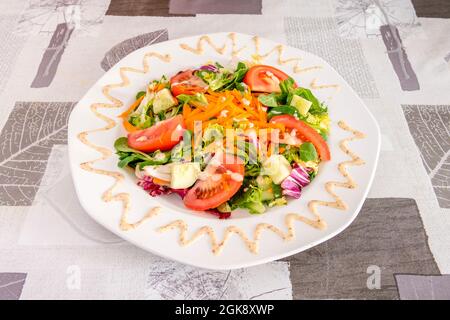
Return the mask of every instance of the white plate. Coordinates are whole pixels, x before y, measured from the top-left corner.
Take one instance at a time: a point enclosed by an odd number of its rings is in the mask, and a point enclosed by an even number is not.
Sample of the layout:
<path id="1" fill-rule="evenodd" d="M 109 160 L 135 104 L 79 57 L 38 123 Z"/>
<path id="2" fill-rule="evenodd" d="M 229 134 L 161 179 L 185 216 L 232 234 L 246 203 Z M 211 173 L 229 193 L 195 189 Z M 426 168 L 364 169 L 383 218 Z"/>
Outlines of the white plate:
<path id="1" fill-rule="evenodd" d="M 259 51 L 260 56 L 273 50 L 262 62 L 279 68 L 292 76 L 301 86 L 308 87 L 315 78 L 317 85 L 339 85 L 339 91 L 334 86 L 312 90 L 320 100 L 327 102 L 332 123 L 328 141 L 333 159 L 321 165 L 318 176 L 304 191 L 300 200 L 289 200 L 288 206 L 271 208 L 263 215 L 250 215 L 245 212 L 238 212 L 227 220 L 220 220 L 208 215 L 196 213 L 185 208 L 181 200 L 175 195 L 152 198 L 137 185 L 133 175 L 118 168 L 113 146 L 115 139 L 126 134 L 117 116 L 133 102 L 136 92 L 142 90 L 149 81 L 164 75 L 172 75 L 180 70 L 196 67 L 210 60 L 226 64 L 232 59 L 232 41 L 228 32 L 208 35 L 217 48 L 226 45 L 222 54 L 203 40 L 203 54 L 196 54 L 182 48 L 180 43 L 196 48 L 200 36 L 173 40 L 140 49 L 128 55 L 108 71 L 88 92 L 75 107 L 70 117 L 68 139 L 71 167 L 77 194 L 84 209 L 99 223 L 119 236 L 136 245 L 155 254 L 187 264 L 210 269 L 233 269 L 264 263 L 300 252 L 331 238 L 346 228 L 356 217 L 365 199 L 373 179 L 379 154 L 380 140 L 379 128 L 374 118 L 362 101 L 352 89 L 332 67 L 318 56 L 285 45 L 280 62 L 277 43 L 260 38 Z M 365 165 L 348 167 L 349 172 L 357 184 L 355 189 L 335 188 L 336 192 L 348 205 L 348 210 L 339 210 L 327 207 L 319 207 L 320 214 L 329 226 L 324 230 L 319 230 L 300 222 L 294 222 L 295 238 L 285 242 L 276 234 L 267 230 L 263 231 L 259 243 L 259 254 L 251 253 L 238 235 L 233 234 L 219 255 L 213 255 L 209 236 L 204 235 L 188 246 L 180 246 L 178 229 L 160 233 L 157 228 L 179 219 L 185 221 L 188 226 L 188 238 L 202 226 L 211 226 L 220 241 L 223 236 L 225 228 L 231 225 L 239 227 L 251 238 L 258 223 L 269 223 L 286 232 L 285 215 L 292 212 L 313 218 L 307 207 L 309 201 L 315 199 L 333 201 L 332 197 L 324 189 L 326 181 L 346 181 L 337 168 L 339 163 L 350 159 L 339 147 L 339 142 L 353 134 L 341 129 L 336 123 L 341 119 L 351 127 L 365 133 L 366 137 L 349 143 L 349 147 L 365 161 Z M 120 69 L 125 67 L 143 70 L 144 55 L 150 52 L 171 56 L 171 62 L 166 62 L 154 57 L 146 57 L 149 68 L 148 72 L 135 72 L 129 69 L 121 71 L 130 81 L 124 86 L 110 89 L 110 94 L 124 103 L 120 108 L 99 108 L 98 112 L 114 120 L 115 125 L 107 130 L 90 133 L 87 138 L 91 143 L 110 150 L 111 154 L 105 159 L 94 163 L 93 167 L 123 174 L 125 178 L 112 193 L 129 193 L 131 206 L 128 221 L 137 221 L 153 206 L 162 206 L 162 212 L 133 230 L 123 231 L 119 225 L 123 205 L 121 201 L 102 201 L 102 195 L 116 181 L 108 176 L 86 171 L 79 164 L 98 158 L 101 154 L 78 139 L 78 133 L 104 127 L 106 122 L 98 118 L 90 109 L 93 103 L 111 103 L 102 92 L 104 86 L 121 83 Z M 239 53 L 239 59 L 248 60 L 256 53 L 254 36 L 235 33 L 235 49 L 243 48 Z M 294 67 L 303 71 L 294 74 Z M 288 61 L 289 57 L 302 59 Z"/>

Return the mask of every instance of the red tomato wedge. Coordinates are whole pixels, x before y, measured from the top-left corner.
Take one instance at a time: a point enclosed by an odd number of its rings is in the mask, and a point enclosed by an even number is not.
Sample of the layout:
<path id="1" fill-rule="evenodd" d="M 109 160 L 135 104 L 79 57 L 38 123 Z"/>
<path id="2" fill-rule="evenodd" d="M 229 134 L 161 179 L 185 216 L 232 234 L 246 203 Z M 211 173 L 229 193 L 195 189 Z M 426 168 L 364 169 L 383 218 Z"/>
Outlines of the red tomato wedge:
<path id="1" fill-rule="evenodd" d="M 207 89 L 207 84 L 199 77 L 195 75 L 193 70 L 189 69 L 188 70 L 181 72 L 177 74 L 170 79 L 171 89 L 172 93 L 175 97 L 182 94 L 192 95 L 199 92 L 205 92 Z"/>
<path id="2" fill-rule="evenodd" d="M 280 92 L 279 82 L 285 80 L 290 77 L 286 73 L 276 68 L 270 66 L 264 65 L 255 65 L 248 70 L 243 80 L 243 82 L 249 86 L 252 91 L 272 93 L 270 92 Z M 294 87 L 298 86 L 294 82 Z"/>
<path id="3" fill-rule="evenodd" d="M 279 115 L 271 118 L 270 123 L 277 123 L 282 124 L 288 129 L 295 129 L 298 137 L 302 140 L 311 142 L 313 144 L 317 151 L 321 160 L 323 161 L 327 161 L 331 159 L 330 151 L 328 146 L 326 142 L 318 132 L 302 121 L 296 119 L 290 115 Z"/>
<path id="4" fill-rule="evenodd" d="M 163 151 L 172 149 L 182 138 L 185 127 L 183 120 L 182 115 L 177 115 L 177 116 L 157 123 L 149 128 L 132 132 L 128 134 L 128 144 L 130 147 L 143 152 L 152 152 L 158 150 L 158 149 Z"/>
<path id="5" fill-rule="evenodd" d="M 211 176 L 204 180 L 199 179 L 196 183 L 187 193 L 183 200 L 186 207 L 187 207 L 193 210 L 202 211 L 215 208 L 229 200 L 239 189 L 242 184 L 242 179 L 237 179 L 231 175 L 236 175 L 243 178 L 244 174 L 244 166 L 240 158 L 227 154 L 220 165 L 210 168 L 211 172 Z"/>

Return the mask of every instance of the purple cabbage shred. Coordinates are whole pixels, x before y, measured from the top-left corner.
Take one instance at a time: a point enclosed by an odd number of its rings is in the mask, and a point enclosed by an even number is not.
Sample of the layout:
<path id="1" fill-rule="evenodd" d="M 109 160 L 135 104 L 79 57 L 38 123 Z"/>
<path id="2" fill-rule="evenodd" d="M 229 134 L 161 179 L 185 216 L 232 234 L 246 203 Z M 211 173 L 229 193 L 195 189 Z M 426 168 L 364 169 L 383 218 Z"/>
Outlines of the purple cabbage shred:
<path id="1" fill-rule="evenodd" d="M 183 199 L 186 194 L 188 190 L 189 189 L 173 189 L 169 187 L 165 186 L 157 185 L 159 184 L 154 183 L 152 178 L 148 176 L 144 176 L 144 177 L 138 180 L 137 184 L 150 194 L 153 197 L 174 193 L 178 194 L 182 199 Z"/>
<path id="2" fill-rule="evenodd" d="M 301 195 L 302 188 L 308 185 L 310 181 L 309 171 L 313 169 L 309 168 L 298 166 L 293 169 L 288 177 L 281 182 L 282 194 L 284 195 L 293 197 L 298 199 Z"/>

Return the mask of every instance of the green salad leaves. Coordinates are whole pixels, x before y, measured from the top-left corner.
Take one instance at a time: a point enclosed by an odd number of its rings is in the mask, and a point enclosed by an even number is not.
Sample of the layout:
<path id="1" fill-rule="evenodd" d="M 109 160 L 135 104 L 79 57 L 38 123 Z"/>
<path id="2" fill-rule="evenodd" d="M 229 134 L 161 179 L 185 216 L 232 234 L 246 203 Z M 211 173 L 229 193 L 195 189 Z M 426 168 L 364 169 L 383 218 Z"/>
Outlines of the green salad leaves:
<path id="1" fill-rule="evenodd" d="M 170 158 L 170 152 L 162 152 L 158 150 L 150 154 L 145 153 L 134 149 L 128 146 L 127 137 L 120 137 L 115 141 L 114 145 L 116 152 L 119 157 L 119 161 L 118 166 L 123 169 L 126 166 L 135 167 L 138 162 L 141 168 L 147 165 L 161 165 L 169 162 Z"/>
<path id="2" fill-rule="evenodd" d="M 237 65 L 235 70 L 231 71 L 216 63 L 217 71 L 213 70 L 200 70 L 196 72 L 196 75 L 200 77 L 204 82 L 208 84 L 209 88 L 214 91 L 231 90 L 235 88 L 239 90 L 242 89 L 242 81 L 248 69 L 245 63 L 239 62 Z"/>
<path id="3" fill-rule="evenodd" d="M 268 117 L 269 119 L 275 116 L 285 114 L 291 115 L 298 119 L 303 121 L 320 133 L 324 139 L 327 139 L 329 131 L 329 124 L 328 109 L 326 105 L 320 102 L 309 89 L 301 87 L 295 87 L 293 78 L 289 78 L 282 81 L 279 84 L 281 92 L 277 93 L 265 94 L 260 95 L 258 99 L 262 104 L 269 108 L 268 113 Z M 297 99 L 302 98 L 306 100 L 310 103 L 307 110 L 301 109 L 292 102 L 295 95 Z"/>

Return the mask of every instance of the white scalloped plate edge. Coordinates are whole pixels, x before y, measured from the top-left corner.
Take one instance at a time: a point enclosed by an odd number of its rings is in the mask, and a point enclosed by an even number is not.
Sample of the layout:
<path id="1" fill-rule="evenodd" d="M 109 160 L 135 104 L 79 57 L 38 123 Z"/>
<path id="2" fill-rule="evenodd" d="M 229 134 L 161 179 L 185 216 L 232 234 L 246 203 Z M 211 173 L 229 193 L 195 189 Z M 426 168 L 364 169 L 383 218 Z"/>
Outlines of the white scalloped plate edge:
<path id="1" fill-rule="evenodd" d="M 291 249 L 283 248 L 281 243 L 280 250 L 267 254 L 252 254 L 251 258 L 240 253 L 244 257 L 243 261 L 232 261 L 227 264 L 226 256 L 234 255 L 241 249 L 234 247 L 238 245 L 235 241 L 229 244 L 233 249 L 225 248 L 220 256 L 215 256 L 208 252 L 198 255 L 199 245 L 194 245 L 182 247 L 176 242 L 177 237 L 155 233 L 155 225 L 150 221 L 138 228 L 145 228 L 148 233 L 152 232 L 161 237 L 161 243 L 167 244 L 172 240 L 175 249 L 172 248 L 172 253 L 167 253 L 163 250 L 149 246 L 153 239 L 143 237 L 143 232 L 129 231 L 124 232 L 118 228 L 117 218 L 117 214 L 111 215 L 106 223 L 105 217 L 109 212 L 100 215 L 98 211 L 111 210 L 111 204 L 99 209 L 94 207 L 88 199 L 79 178 L 80 169 L 75 154 L 83 151 L 77 143 L 76 136 L 80 131 L 77 127 L 81 124 L 74 122 L 75 116 L 81 108 L 97 101 L 96 99 L 89 102 L 90 96 L 102 87 L 101 83 L 108 78 L 114 78 L 108 83 L 117 83 L 116 78 L 113 74 L 120 67 L 125 66 L 124 61 L 130 60 L 130 56 L 136 56 L 142 52 L 160 50 L 160 54 L 166 52 L 162 49 L 185 42 L 194 47 L 199 36 L 195 36 L 161 43 L 137 50 L 123 59 L 107 72 L 88 92 L 80 101 L 74 109 L 69 121 L 68 138 L 70 161 L 76 192 L 84 209 L 88 212 L 93 219 L 114 233 L 141 248 L 167 258 L 195 266 L 213 269 L 232 269 L 251 266 L 282 258 L 305 250 L 325 241 L 340 233 L 351 224 L 360 210 L 367 195 L 373 180 L 380 150 L 380 137 L 379 128 L 373 116 L 358 96 L 350 89 L 353 101 L 361 106 L 373 126 L 372 132 L 366 134 L 372 136 L 376 144 L 372 148 L 372 153 L 370 173 L 364 182 L 358 181 L 365 188 L 356 204 L 351 207 L 352 214 L 346 217 L 344 222 L 330 232 L 325 232 L 320 238 L 298 245 Z M 289 51 L 297 51 L 303 56 L 314 57 L 323 64 L 325 68 L 336 74 L 339 84 L 349 89 L 348 84 L 338 75 L 336 71 L 320 58 L 293 48 L 285 46 Z M 229 225 L 232 220 L 234 224 L 247 223 L 252 220 L 254 225 L 262 220 L 273 218 L 273 215 L 269 216 L 271 209 L 264 215 L 250 219 L 231 219 L 227 221 L 219 221 L 225 226 Z M 182 213 L 185 219 L 198 222 L 200 220 L 203 224 L 207 222 L 216 225 L 218 220 L 205 219 L 188 215 Z M 209 34 L 213 42 L 221 43 L 216 38 L 226 38 L 229 33 Z M 269 40 L 261 39 L 261 44 L 267 47 L 280 45 Z M 251 40 L 252 36 L 236 33 L 236 37 L 240 40 L 244 39 Z M 209 243 L 208 237 L 203 237 L 196 242 Z M 308 188 L 320 188 L 316 180 Z M 359 124 L 356 129 L 364 128 L 365 124 Z M 84 161 L 91 160 L 93 156 L 87 156 Z M 102 184 L 110 187 L 111 181 Z M 116 228 L 110 220 L 116 220 Z M 149 204 L 154 200 L 148 196 Z M 200 245 L 203 250 L 209 246 Z M 104 147 L 112 149 L 112 144 Z M 333 107 L 333 102 L 330 106 L 330 114 Z M 135 91 L 127 93 L 133 96 Z M 105 101 L 100 96 L 99 101 Z M 140 65 L 133 64 L 133 68 Z M 155 78 L 150 76 L 148 80 Z M 175 230 L 172 234 L 178 234 Z M 302 236 L 298 234 L 296 239 Z M 174 254 L 180 251 L 180 255 Z M 115 206 L 114 210 L 120 209 Z M 336 214 L 343 214 L 341 211 Z M 141 86 L 145 85 L 144 81 Z"/>

